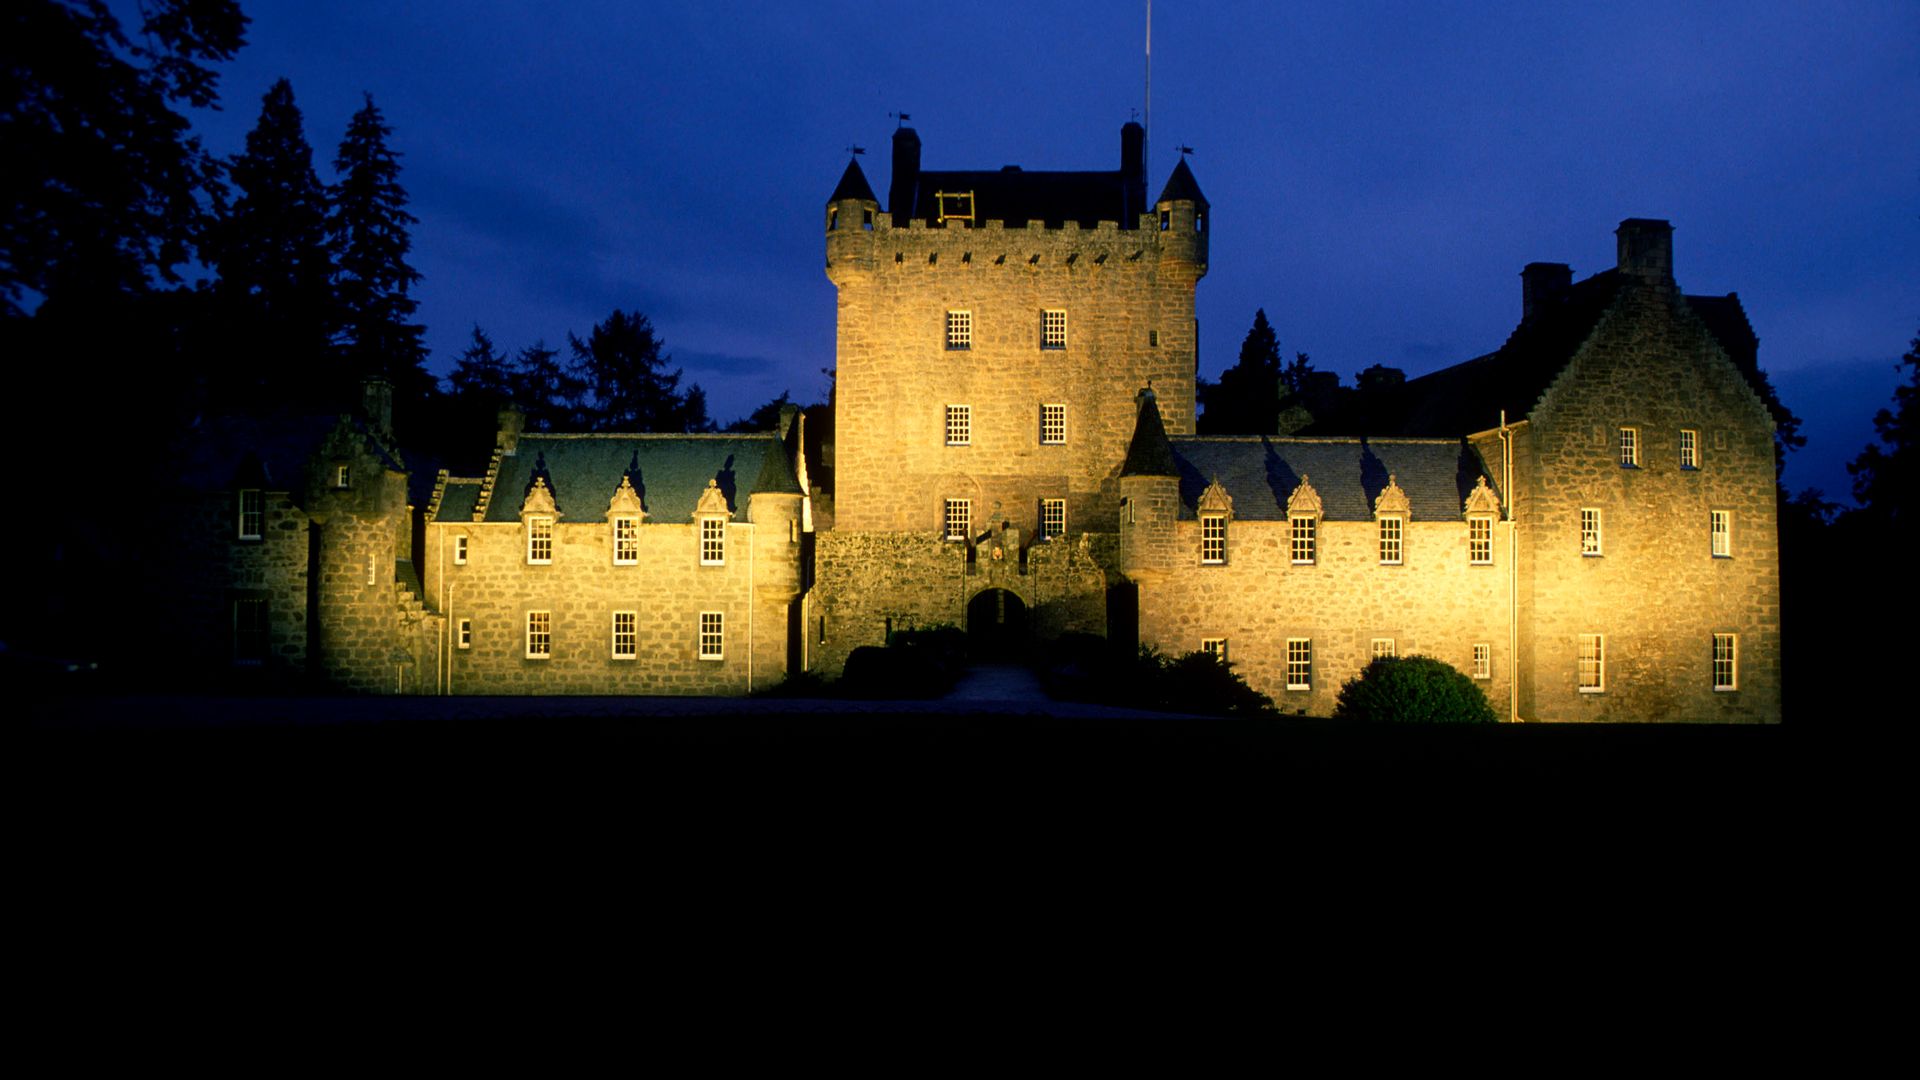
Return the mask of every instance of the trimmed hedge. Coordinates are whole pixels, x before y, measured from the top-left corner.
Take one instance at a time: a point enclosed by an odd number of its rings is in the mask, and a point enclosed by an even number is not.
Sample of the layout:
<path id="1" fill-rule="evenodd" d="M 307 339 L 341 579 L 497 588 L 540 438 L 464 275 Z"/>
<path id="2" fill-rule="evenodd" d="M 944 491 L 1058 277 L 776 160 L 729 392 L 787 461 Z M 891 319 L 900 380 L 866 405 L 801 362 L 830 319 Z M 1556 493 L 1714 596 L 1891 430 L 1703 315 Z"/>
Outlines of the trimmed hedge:
<path id="1" fill-rule="evenodd" d="M 1398 658 L 1379 658 L 1341 688 L 1333 715 L 1336 720 L 1399 723 L 1493 723 L 1498 719 L 1481 688 L 1468 676 L 1447 663 L 1430 657 L 1417 655 Z"/>

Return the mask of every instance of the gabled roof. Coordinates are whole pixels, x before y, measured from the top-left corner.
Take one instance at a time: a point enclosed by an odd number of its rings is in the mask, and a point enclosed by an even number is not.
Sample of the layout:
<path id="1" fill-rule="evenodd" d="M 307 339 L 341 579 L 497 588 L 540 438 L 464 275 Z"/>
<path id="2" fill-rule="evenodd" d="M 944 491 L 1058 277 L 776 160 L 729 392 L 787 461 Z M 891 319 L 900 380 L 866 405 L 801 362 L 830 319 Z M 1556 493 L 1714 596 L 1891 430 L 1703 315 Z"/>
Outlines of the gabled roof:
<path id="1" fill-rule="evenodd" d="M 1207 208 L 1208 204 L 1183 155 L 1179 161 L 1155 203 L 1179 200 L 1187 200 L 1192 201 L 1202 208 Z"/>
<path id="2" fill-rule="evenodd" d="M 653 434 L 522 434 L 514 456 L 502 458 L 484 520 L 491 522 L 518 522 L 523 500 L 536 475 L 547 481 L 564 522 L 601 521 L 624 475 L 640 495 L 649 521 L 676 524 L 691 522 L 696 503 L 710 478 L 717 481 L 732 513 L 745 514 L 748 498 L 755 493 L 802 494 L 777 433 L 715 435 Z M 452 499 L 456 490 L 450 481 L 446 497 Z M 443 510 L 440 521 L 456 520 Z"/>
<path id="3" fill-rule="evenodd" d="M 828 201 L 833 202 L 850 199 L 873 201 L 877 203 L 875 195 L 856 158 L 851 160 Z"/>
<path id="4" fill-rule="evenodd" d="M 1178 467 L 1181 518 L 1191 519 L 1208 484 L 1217 479 L 1231 497 L 1236 520 L 1286 520 L 1288 500 L 1305 476 L 1320 497 L 1326 520 L 1372 521 L 1376 499 L 1392 479 L 1406 495 L 1412 521 L 1460 521 L 1467 497 L 1487 470 L 1478 455 L 1461 440 L 1264 438 L 1260 437 L 1175 437 L 1170 446 Z"/>
<path id="5" fill-rule="evenodd" d="M 216 491 L 247 487 L 302 494 L 307 481 L 306 469 L 311 459 L 334 433 L 342 414 L 281 411 L 256 416 L 236 414 L 199 418 L 183 439 L 184 453 L 177 475 L 180 485 L 191 490 Z M 380 438 L 375 437 L 362 418 L 348 420 L 350 436 L 387 469 L 405 473 L 405 467 Z"/>

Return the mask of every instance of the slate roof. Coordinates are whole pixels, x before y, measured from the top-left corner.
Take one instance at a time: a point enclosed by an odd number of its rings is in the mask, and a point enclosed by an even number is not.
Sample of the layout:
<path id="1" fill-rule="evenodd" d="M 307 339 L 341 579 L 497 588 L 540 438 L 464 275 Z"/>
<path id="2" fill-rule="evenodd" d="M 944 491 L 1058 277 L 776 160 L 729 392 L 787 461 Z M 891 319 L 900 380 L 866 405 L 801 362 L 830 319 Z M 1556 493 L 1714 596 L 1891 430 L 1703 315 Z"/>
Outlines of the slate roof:
<path id="1" fill-rule="evenodd" d="M 441 501 L 433 518 L 438 521 L 471 521 L 483 483 L 480 479 L 450 477 L 442 494 Z"/>
<path id="2" fill-rule="evenodd" d="M 1374 501 L 1392 477 L 1408 496 L 1412 521 L 1460 520 L 1477 479 L 1488 472 L 1482 459 L 1461 440 L 1357 439 L 1262 437 L 1177 437 L 1170 440 L 1178 468 L 1181 519 L 1193 519 L 1198 500 L 1210 482 L 1217 478 L 1233 499 L 1233 515 L 1237 520 L 1280 521 L 1287 518 L 1287 502 L 1304 474 L 1322 500 L 1325 520 L 1372 521 Z"/>
<path id="3" fill-rule="evenodd" d="M 939 218 L 939 193 L 973 192 L 975 221 L 1000 220 L 1016 228 L 1033 219 L 1054 227 L 1069 220 L 1091 228 L 1102 220 L 1137 228 L 1137 216 L 1145 211 L 1144 190 L 1138 190 L 1130 201 L 1126 178 L 1121 171 L 1026 171 L 1014 165 L 995 171 L 921 171 L 915 190 L 911 218 L 932 222 Z"/>
<path id="4" fill-rule="evenodd" d="M 183 438 L 183 456 L 176 475 L 181 486 L 189 490 L 218 491 L 249 487 L 303 494 L 306 483 L 305 469 L 339 421 L 339 413 L 306 413 L 283 411 L 256 416 L 234 414 L 199 418 Z M 372 437 L 363 419 L 352 420 L 353 431 L 362 438 L 384 466 L 398 472 L 406 471 L 400 462 Z"/>
<path id="5" fill-rule="evenodd" d="M 859 166 L 857 159 L 851 159 L 842 177 L 828 201 L 835 202 L 847 199 L 869 200 L 878 203 L 870 185 Z"/>
<path id="6" fill-rule="evenodd" d="M 1187 163 L 1186 158 L 1182 156 L 1155 203 L 1179 200 L 1191 200 L 1204 209 L 1209 205 L 1201 191 Z"/>
<path id="7" fill-rule="evenodd" d="M 623 475 L 630 475 L 651 522 L 687 523 L 708 480 L 716 478 L 732 512 L 744 514 L 748 497 L 755 493 L 803 494 L 777 433 L 717 435 L 612 434 L 571 435 L 534 433 L 520 436 L 515 456 L 502 458 L 485 521 L 517 523 L 524 498 L 536 474 L 544 476 L 565 522 L 601 521 Z M 454 520 L 444 509 L 438 520 Z M 446 496 L 454 496 L 451 482 Z"/>
<path id="8" fill-rule="evenodd" d="M 1120 476 L 1176 476 L 1180 474 L 1153 394 L 1150 390 L 1141 392 L 1135 426 L 1121 470 Z"/>

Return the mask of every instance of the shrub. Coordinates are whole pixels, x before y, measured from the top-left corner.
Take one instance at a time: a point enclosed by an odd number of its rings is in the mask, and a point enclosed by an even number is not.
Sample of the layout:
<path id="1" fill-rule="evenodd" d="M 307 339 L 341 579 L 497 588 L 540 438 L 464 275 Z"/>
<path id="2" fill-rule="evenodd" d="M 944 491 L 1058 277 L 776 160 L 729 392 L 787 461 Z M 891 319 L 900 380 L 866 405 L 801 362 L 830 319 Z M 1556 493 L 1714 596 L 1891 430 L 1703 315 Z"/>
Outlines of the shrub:
<path id="1" fill-rule="evenodd" d="M 1227 664 L 1202 651 L 1175 658 L 1165 657 L 1149 646 L 1123 650 L 1094 635 L 1063 635 L 1049 649 L 1042 666 L 1042 684 L 1055 698 L 1136 708 L 1230 716 L 1277 716 L 1272 700 L 1254 690 Z"/>
<path id="2" fill-rule="evenodd" d="M 1443 661 L 1418 655 L 1399 658 L 1379 658 L 1340 689 L 1333 718 L 1369 722 L 1423 723 L 1492 723 L 1497 718 L 1485 695 L 1470 677 Z"/>

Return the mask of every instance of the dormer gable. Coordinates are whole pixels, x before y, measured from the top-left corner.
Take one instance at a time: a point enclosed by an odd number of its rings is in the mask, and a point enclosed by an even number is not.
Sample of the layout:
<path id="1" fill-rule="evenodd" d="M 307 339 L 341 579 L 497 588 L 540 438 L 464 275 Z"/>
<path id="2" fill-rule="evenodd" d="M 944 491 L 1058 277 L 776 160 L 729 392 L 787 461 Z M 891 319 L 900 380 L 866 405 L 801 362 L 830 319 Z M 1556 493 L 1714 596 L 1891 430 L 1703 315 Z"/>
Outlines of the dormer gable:
<path id="1" fill-rule="evenodd" d="M 1232 514 L 1233 500 L 1216 476 L 1202 493 L 1196 504 L 1197 512 L 1204 514 L 1222 514 L 1230 518 Z"/>
<path id="2" fill-rule="evenodd" d="M 557 519 L 560 515 L 552 492 L 543 476 L 536 476 L 528 490 L 519 514 L 524 519 L 530 516 L 545 516 Z"/>
<path id="3" fill-rule="evenodd" d="M 617 488 L 612 496 L 605 516 L 610 520 L 617 517 L 629 517 L 644 520 L 645 512 L 641 498 L 631 482 L 631 476 L 623 475 Z"/>
<path id="4" fill-rule="evenodd" d="M 1376 517 L 1390 516 L 1410 517 L 1410 501 L 1404 490 L 1397 485 L 1397 478 L 1390 473 L 1388 484 L 1375 499 L 1374 513 Z"/>
<path id="5" fill-rule="evenodd" d="M 1464 515 L 1469 517 L 1479 515 L 1497 515 L 1500 508 L 1499 498 L 1490 487 L 1485 476 L 1481 475 L 1477 479 L 1476 486 L 1464 502 Z"/>
<path id="6" fill-rule="evenodd" d="M 719 487 L 716 479 L 710 478 L 695 507 L 693 517 L 698 519 L 716 516 L 731 519 L 733 515 L 728 506 L 725 494 Z"/>
<path id="7" fill-rule="evenodd" d="M 1323 515 L 1323 504 L 1319 494 L 1310 483 L 1307 475 L 1303 473 L 1300 482 L 1288 498 L 1287 507 L 1289 516 L 1306 516 L 1319 517 Z"/>

